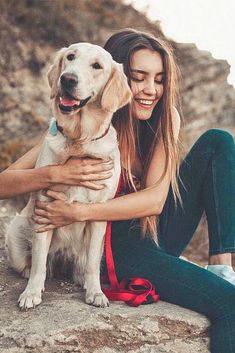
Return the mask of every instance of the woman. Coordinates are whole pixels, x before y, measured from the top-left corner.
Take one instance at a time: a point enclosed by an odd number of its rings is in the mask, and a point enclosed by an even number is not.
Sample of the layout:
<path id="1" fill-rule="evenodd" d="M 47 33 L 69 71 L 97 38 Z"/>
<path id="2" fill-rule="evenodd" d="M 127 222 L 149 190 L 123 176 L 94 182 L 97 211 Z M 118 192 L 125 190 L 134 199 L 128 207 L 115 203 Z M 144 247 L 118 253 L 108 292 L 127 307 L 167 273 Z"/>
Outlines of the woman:
<path id="1" fill-rule="evenodd" d="M 161 299 L 199 312 L 211 319 L 211 353 L 235 353 L 235 302 L 234 273 L 231 266 L 231 254 L 234 250 L 235 227 L 233 218 L 234 202 L 232 195 L 234 188 L 234 170 L 235 150 L 233 138 L 228 133 L 218 130 L 210 130 L 197 141 L 179 168 L 178 138 L 180 125 L 180 118 L 175 106 L 177 72 L 171 51 L 166 44 L 148 34 L 128 29 L 114 34 L 107 42 L 105 47 L 112 55 L 115 60 L 123 64 L 133 95 L 132 103 L 116 113 L 113 121 L 118 133 L 120 146 L 125 190 L 126 194 L 103 204 L 84 204 L 76 203 L 69 205 L 64 202 L 62 195 L 49 190 L 47 194 L 56 199 L 51 203 L 37 202 L 35 221 L 42 225 L 41 231 L 66 225 L 75 221 L 94 220 L 113 220 L 112 235 L 112 244 L 118 277 L 143 277 L 149 279 L 156 287 Z M 178 258 L 191 238 L 205 209 L 207 215 L 210 241 L 210 265 L 207 269 L 224 276 L 223 272 L 228 272 L 226 281 L 206 270 Z M 71 160 L 66 167 L 51 166 L 55 171 L 42 169 L 34 175 L 44 175 L 37 183 L 32 181 L 30 188 L 35 189 L 48 186 L 56 180 L 61 183 L 61 173 L 65 175 L 65 183 L 72 182 L 81 183 L 80 161 Z M 89 167 L 83 171 L 86 175 L 86 183 L 93 182 L 93 188 L 101 170 L 103 179 L 109 175 L 104 170 L 104 165 L 97 160 L 94 168 L 88 160 Z M 28 156 L 27 168 L 32 167 L 37 154 L 34 150 L 33 156 Z M 74 177 L 76 168 L 78 162 L 78 176 Z M 47 180 L 45 176 L 53 175 L 52 179 Z M 159 246 L 152 239 L 156 240 L 157 233 Z M 94 175 L 89 175 L 91 167 Z"/>

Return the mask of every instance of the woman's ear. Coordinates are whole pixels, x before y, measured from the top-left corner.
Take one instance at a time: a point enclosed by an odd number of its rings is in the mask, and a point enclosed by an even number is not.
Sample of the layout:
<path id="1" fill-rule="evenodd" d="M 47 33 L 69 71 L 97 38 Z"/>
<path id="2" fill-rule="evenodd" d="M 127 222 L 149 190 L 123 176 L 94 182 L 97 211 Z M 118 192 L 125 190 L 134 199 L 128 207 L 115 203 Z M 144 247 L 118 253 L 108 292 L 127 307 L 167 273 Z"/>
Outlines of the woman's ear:
<path id="1" fill-rule="evenodd" d="M 101 100 L 101 105 L 103 109 L 110 112 L 114 112 L 127 104 L 131 100 L 132 94 L 131 90 L 128 84 L 126 75 L 124 73 L 122 64 L 115 63 L 111 76 L 104 89 Z"/>
<path id="2" fill-rule="evenodd" d="M 48 73 L 47 74 L 49 85 L 51 89 L 51 93 L 50 97 L 51 99 L 55 98 L 56 95 L 58 90 L 58 82 L 61 71 L 62 63 L 63 56 L 65 51 L 68 48 L 63 48 L 61 49 L 60 49 L 56 56 L 53 64 L 49 69 Z"/>

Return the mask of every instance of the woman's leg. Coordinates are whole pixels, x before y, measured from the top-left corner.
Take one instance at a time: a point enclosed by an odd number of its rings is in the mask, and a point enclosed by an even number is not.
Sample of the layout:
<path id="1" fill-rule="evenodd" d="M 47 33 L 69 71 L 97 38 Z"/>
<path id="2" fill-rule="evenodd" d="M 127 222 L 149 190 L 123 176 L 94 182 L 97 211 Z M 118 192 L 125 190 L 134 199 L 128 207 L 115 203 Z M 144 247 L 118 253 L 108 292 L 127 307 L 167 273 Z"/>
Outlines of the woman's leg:
<path id="1" fill-rule="evenodd" d="M 161 246 L 170 254 L 179 256 L 183 251 L 192 237 L 201 218 L 203 211 L 205 211 L 207 216 L 209 236 L 209 250 L 210 256 L 217 254 L 230 253 L 235 251 L 235 146 L 233 137 L 227 132 L 220 130 L 212 129 L 203 134 L 194 145 L 180 167 L 180 177 L 183 183 L 179 183 L 183 206 L 178 203 L 175 209 L 172 191 L 170 189 L 168 196 L 163 212 L 160 217 L 159 228 Z"/>
<path id="2" fill-rule="evenodd" d="M 162 300 L 196 311 L 205 315 L 211 320 L 211 342 L 210 344 L 212 353 L 235 353 L 235 287 L 228 282 L 220 278 L 204 269 L 173 256 L 167 254 L 150 241 L 142 240 L 137 240 L 137 236 L 132 236 L 131 231 L 128 238 L 125 227 L 124 228 L 125 238 L 121 232 L 121 226 L 113 232 L 113 247 L 115 254 L 115 258 L 116 272 L 120 281 L 124 277 L 142 277 L 151 281 L 155 286 Z M 122 237 L 123 243 L 119 242 Z"/>
<path id="3" fill-rule="evenodd" d="M 180 185 L 183 207 L 178 206 L 175 210 L 173 196 L 170 190 L 163 213 L 160 218 L 159 228 L 161 245 L 165 251 L 173 255 L 179 256 L 190 240 L 200 220 L 202 214 L 205 209 L 208 218 L 210 242 L 210 255 L 235 250 L 234 239 L 235 232 L 234 225 L 234 168 L 235 155 L 233 138 L 228 133 L 218 130 L 210 130 L 201 137 L 194 146 L 184 161 L 180 169 L 180 175 L 185 186 Z M 211 321 L 211 353 L 235 353 L 235 288 L 232 284 L 197 266 L 167 254 L 148 239 L 140 240 L 138 227 L 131 229 L 130 224 L 127 220 L 126 222 L 114 222 L 112 241 L 116 269 L 119 279 L 126 277 L 143 277 L 149 279 L 156 287 L 162 300 L 188 308 L 206 315 Z M 226 171 L 225 176 L 221 173 Z"/>

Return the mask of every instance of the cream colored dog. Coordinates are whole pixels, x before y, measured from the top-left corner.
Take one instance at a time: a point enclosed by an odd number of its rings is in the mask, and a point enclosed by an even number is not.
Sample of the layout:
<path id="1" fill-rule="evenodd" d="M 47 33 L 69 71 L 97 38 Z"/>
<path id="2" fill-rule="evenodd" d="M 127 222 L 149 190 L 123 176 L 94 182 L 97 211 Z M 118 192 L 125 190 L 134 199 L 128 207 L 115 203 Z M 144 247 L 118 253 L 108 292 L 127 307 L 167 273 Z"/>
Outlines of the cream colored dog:
<path id="1" fill-rule="evenodd" d="M 78 201 L 86 203 L 91 202 L 103 202 L 114 197 L 120 176 L 120 158 L 116 134 L 111 124 L 112 113 L 129 102 L 131 98 L 131 92 L 121 64 L 115 63 L 110 54 L 101 47 L 87 43 L 79 43 L 60 50 L 48 74 L 55 119 L 52 121 L 36 164 L 36 168 L 47 165 L 63 163 L 72 156 L 88 156 L 105 159 L 110 158 L 114 161 L 113 175 L 105 181 L 105 188 L 98 191 L 76 186 L 72 187 L 62 186 L 56 189 L 64 192 L 69 202 Z M 41 298 L 47 271 L 47 257 L 49 252 L 51 259 L 59 252 L 65 260 L 73 260 L 73 278 L 75 282 L 81 284 L 86 290 L 86 303 L 96 306 L 104 307 L 108 305 L 108 300 L 101 290 L 100 281 L 100 263 L 102 254 L 106 222 L 78 222 L 52 231 L 39 234 L 34 231 L 36 225 L 32 219 L 34 208 L 35 200 L 46 200 L 41 192 L 31 193 L 30 201 L 20 214 L 16 216 L 10 225 L 7 233 L 6 240 L 10 264 L 14 269 L 25 277 L 29 277 L 27 287 L 20 296 L 18 302 L 21 309 L 33 308 L 41 303 Z"/>

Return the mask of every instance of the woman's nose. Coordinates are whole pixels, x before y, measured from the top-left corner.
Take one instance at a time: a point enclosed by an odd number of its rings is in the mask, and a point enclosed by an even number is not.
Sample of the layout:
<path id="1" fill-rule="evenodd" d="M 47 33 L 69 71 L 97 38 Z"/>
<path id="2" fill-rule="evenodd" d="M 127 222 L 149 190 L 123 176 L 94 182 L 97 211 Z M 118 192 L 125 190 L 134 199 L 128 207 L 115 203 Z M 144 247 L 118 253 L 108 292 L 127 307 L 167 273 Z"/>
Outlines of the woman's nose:
<path id="1" fill-rule="evenodd" d="M 155 82 L 154 80 L 150 80 L 146 82 L 146 87 L 145 85 L 144 92 L 147 94 L 154 94 L 155 96 L 156 92 Z"/>

